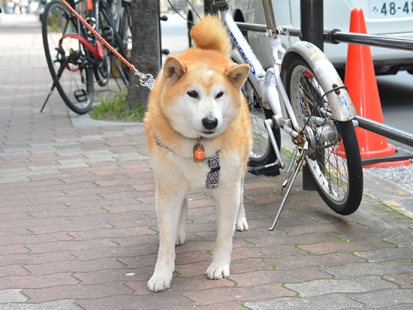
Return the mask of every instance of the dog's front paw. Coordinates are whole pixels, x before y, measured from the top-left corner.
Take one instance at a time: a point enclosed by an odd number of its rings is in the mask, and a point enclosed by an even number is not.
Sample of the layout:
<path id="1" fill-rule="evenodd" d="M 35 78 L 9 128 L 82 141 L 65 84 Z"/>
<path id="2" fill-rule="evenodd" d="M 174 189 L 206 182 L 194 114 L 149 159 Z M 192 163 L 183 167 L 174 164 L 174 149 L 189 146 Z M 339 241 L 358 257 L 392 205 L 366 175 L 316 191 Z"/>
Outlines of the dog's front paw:
<path id="1" fill-rule="evenodd" d="M 154 273 L 150 280 L 148 282 L 148 287 L 150 291 L 155 292 L 163 291 L 164 290 L 170 288 L 172 278 L 172 274 L 169 275 L 165 273 Z"/>
<path id="2" fill-rule="evenodd" d="M 228 277 L 230 274 L 229 265 L 221 265 L 211 264 L 207 270 L 206 272 L 206 276 L 210 279 L 219 279 Z"/>
<path id="3" fill-rule="evenodd" d="M 242 218 L 238 218 L 236 224 L 236 230 L 239 231 L 247 231 L 249 228 L 247 221 L 248 220 L 244 217 L 240 217 Z"/>

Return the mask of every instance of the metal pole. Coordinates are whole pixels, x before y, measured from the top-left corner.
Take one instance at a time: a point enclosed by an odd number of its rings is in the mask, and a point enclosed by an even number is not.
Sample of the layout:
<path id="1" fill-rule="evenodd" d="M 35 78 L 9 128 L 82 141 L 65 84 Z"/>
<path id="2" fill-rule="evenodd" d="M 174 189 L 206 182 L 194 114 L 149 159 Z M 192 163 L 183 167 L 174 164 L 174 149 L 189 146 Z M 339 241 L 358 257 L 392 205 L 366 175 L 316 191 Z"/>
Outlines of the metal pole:
<path id="1" fill-rule="evenodd" d="M 323 51 L 324 41 L 323 4 L 323 0 L 300 0 L 301 24 L 301 39 L 312 43 L 318 47 Z M 305 164 L 303 168 L 302 179 L 302 188 L 305 190 L 312 191 L 316 190 L 311 173 Z"/>
<path id="2" fill-rule="evenodd" d="M 373 35 L 358 33 L 352 33 L 342 32 L 338 29 L 334 29 L 329 31 L 325 30 L 325 41 L 329 43 L 337 44 L 341 42 L 373 46 L 385 48 L 389 48 L 409 51 L 413 51 L 413 41 L 412 39 L 392 37 L 377 35 Z"/>
<path id="3" fill-rule="evenodd" d="M 218 13 L 218 9 L 217 7 L 213 5 L 213 0 L 205 0 L 204 3 L 204 13 L 206 14 L 217 15 Z"/>
<path id="4" fill-rule="evenodd" d="M 324 36 L 323 7 L 323 0 L 301 0 L 300 6 L 301 18 L 301 39 L 305 41 L 311 42 L 322 50 L 324 46 Z"/>
<path id="5" fill-rule="evenodd" d="M 407 145 L 413 147 L 413 134 L 407 132 L 372 120 L 357 115 L 354 119 L 359 123 L 359 127 L 370 131 L 394 140 Z"/>

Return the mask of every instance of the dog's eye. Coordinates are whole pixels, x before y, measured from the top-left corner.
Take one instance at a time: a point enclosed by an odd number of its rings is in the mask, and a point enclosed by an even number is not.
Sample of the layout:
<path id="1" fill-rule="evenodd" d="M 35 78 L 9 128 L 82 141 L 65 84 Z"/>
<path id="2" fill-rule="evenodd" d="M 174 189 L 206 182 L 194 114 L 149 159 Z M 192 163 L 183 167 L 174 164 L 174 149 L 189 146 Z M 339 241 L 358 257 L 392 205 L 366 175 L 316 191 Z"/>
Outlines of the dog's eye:
<path id="1" fill-rule="evenodd" d="M 189 91 L 186 93 L 192 98 L 198 98 L 199 96 L 197 92 L 193 90 Z"/>
<path id="2" fill-rule="evenodd" d="M 223 91 L 220 91 L 216 96 L 215 98 L 218 99 L 222 97 L 224 93 Z"/>

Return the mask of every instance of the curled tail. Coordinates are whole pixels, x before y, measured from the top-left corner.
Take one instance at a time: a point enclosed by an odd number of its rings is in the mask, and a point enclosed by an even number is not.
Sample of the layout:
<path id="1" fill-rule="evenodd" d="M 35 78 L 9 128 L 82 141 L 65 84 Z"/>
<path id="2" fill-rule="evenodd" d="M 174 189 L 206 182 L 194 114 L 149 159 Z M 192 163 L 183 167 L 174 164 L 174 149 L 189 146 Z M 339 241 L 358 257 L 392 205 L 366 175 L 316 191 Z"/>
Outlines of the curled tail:
<path id="1" fill-rule="evenodd" d="M 231 52 L 232 48 L 231 40 L 225 27 L 222 23 L 217 16 L 210 15 L 206 15 L 202 20 L 192 27 L 191 34 L 190 34 L 195 44 L 196 49 L 197 48 L 209 50 L 215 50 L 220 52 L 227 56 L 229 56 Z"/>

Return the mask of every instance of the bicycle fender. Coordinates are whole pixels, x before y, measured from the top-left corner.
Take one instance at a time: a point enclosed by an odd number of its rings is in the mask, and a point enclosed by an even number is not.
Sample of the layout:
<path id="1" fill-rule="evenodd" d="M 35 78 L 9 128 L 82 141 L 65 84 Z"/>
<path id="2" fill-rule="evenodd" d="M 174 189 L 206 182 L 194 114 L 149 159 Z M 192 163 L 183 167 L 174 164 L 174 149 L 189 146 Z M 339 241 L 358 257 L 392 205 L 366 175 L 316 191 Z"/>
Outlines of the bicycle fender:
<path id="1" fill-rule="evenodd" d="M 286 51 L 282 64 L 282 76 L 284 80 L 289 65 L 295 55 L 299 55 L 308 63 L 319 82 L 325 91 L 325 95 L 327 98 L 333 115 L 336 120 L 344 122 L 352 119 L 356 116 L 357 112 L 345 86 L 344 85 L 336 70 L 325 54 L 316 46 L 309 42 L 299 41 L 293 43 Z"/>

